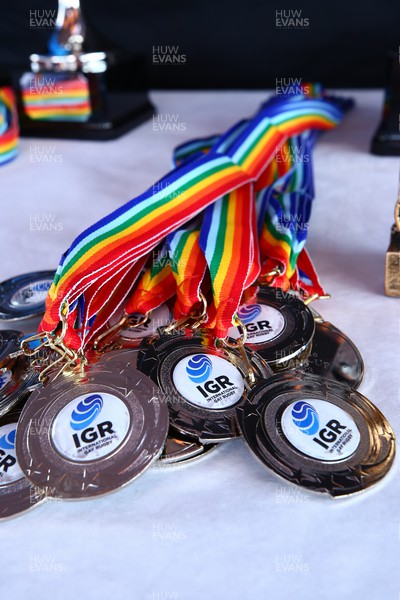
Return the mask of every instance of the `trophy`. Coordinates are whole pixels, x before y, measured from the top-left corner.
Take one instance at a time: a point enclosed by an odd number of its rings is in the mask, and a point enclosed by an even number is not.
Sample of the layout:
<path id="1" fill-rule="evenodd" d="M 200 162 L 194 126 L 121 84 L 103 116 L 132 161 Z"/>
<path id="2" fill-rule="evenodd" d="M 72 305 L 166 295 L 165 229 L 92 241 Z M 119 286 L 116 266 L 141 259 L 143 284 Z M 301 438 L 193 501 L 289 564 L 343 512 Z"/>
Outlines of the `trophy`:
<path id="1" fill-rule="evenodd" d="M 387 296 L 398 297 L 400 296 L 400 180 L 399 183 L 399 190 L 394 212 L 394 223 L 392 226 L 389 246 L 386 253 L 385 272 L 385 293 Z"/>
<path id="2" fill-rule="evenodd" d="M 385 91 L 385 96 L 382 116 L 381 121 L 373 137 L 371 144 L 371 151 L 373 154 L 387 156 L 400 156 L 400 58 L 400 54 L 390 54 L 388 84 Z"/>
<path id="3" fill-rule="evenodd" d="M 144 80 L 144 61 L 138 56 L 128 56 L 112 51 L 86 51 L 87 32 L 79 0 L 59 0 L 56 25 L 48 44 L 49 54 L 31 54 L 30 59 L 31 71 L 19 74 L 14 83 L 17 93 L 17 102 L 22 136 L 71 138 L 103 140 L 114 139 L 147 119 L 155 112 L 149 100 Z"/>

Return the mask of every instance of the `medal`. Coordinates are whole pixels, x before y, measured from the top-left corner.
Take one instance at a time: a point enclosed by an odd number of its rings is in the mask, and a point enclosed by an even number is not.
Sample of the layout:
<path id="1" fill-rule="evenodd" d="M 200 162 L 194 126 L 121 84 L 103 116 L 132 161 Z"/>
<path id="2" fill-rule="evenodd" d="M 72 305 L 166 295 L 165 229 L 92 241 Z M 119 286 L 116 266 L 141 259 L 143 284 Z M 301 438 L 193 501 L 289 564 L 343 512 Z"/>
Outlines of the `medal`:
<path id="1" fill-rule="evenodd" d="M 316 138 L 314 129 L 332 127 L 343 115 L 334 101 L 301 98 L 268 101 L 254 118 L 238 123 L 225 135 L 184 145 L 174 154 L 176 169 L 149 190 L 80 234 L 63 255 L 46 302 L 46 311 L 40 326 L 38 351 L 21 348 L 28 357 L 33 356 L 43 387 L 37 389 L 23 411 L 17 434 L 17 455 L 23 472 L 37 487 L 49 486 L 57 498 L 82 498 L 108 493 L 128 483 L 160 458 L 160 464 L 184 464 L 211 452 L 217 443 L 243 434 L 256 454 L 276 472 L 307 487 L 337 495 L 355 492 L 379 480 L 389 470 L 394 455 L 393 438 L 378 410 L 355 391 L 336 382 L 298 372 L 305 362 L 306 368 L 324 352 L 333 355 L 323 375 L 346 380 L 355 386 L 361 381 L 359 356 L 346 357 L 344 351 L 352 343 L 328 323 L 317 322 L 324 341 L 314 340 L 315 322 L 307 301 L 326 295 L 304 246 L 314 191 L 309 157 Z M 36 435 L 34 421 L 44 422 L 44 431 Z M 292 373 L 272 373 L 298 369 Z"/>
<path id="2" fill-rule="evenodd" d="M 50 486 L 54 496 L 64 498 L 86 498 L 105 494 L 125 485 L 145 471 L 159 457 L 166 438 L 168 426 L 168 410 L 160 391 L 146 376 L 131 368 L 130 362 L 122 360 L 112 362 L 112 367 L 105 364 L 89 366 L 74 375 L 58 377 L 50 374 L 48 383 L 33 393 L 20 418 L 17 436 L 17 453 L 19 464 L 29 480 L 38 487 Z M 35 423 L 43 424 L 41 435 L 37 435 Z"/>
<path id="3" fill-rule="evenodd" d="M 245 328 L 247 333 L 246 345 L 263 357 L 273 370 L 277 371 L 299 367 L 306 359 L 311 350 L 312 341 L 315 327 L 311 311 L 302 301 L 292 294 L 283 292 L 280 288 L 260 288 L 255 301 L 241 306 L 238 311 L 238 317 Z M 229 336 L 236 339 L 239 335 L 239 329 L 233 326 L 229 331 Z"/>
<path id="4" fill-rule="evenodd" d="M 300 369 L 304 372 L 322 376 L 322 377 L 335 380 L 343 384 L 347 384 L 354 389 L 358 388 L 362 380 L 364 372 L 364 365 L 362 357 L 358 349 L 349 337 L 331 323 L 325 320 L 311 307 L 315 322 L 315 331 L 312 343 L 312 349 L 307 359 Z"/>
<path id="5" fill-rule="evenodd" d="M 46 496 L 41 490 L 35 489 L 25 477 L 18 463 L 15 450 L 16 428 L 17 428 L 20 411 L 15 410 L 0 418 L 0 519 L 8 518 L 29 510 L 45 500 Z"/>
<path id="6" fill-rule="evenodd" d="M 198 334 L 191 337 L 170 334 L 148 344 L 142 350 L 138 359 L 138 368 L 160 386 L 168 402 L 171 426 L 182 434 L 205 443 L 223 441 L 239 435 L 236 422 L 235 407 L 243 403 L 250 388 L 248 366 L 238 350 L 227 349 L 222 346 L 217 347 L 212 337 Z M 272 373 L 262 359 L 250 351 L 248 360 L 254 378 L 267 377 Z"/>
<path id="7" fill-rule="evenodd" d="M 211 444 L 202 445 L 199 441 L 187 438 L 178 432 L 170 429 L 167 436 L 163 450 L 158 460 L 160 464 L 166 465 L 175 464 L 186 464 L 207 455 L 214 449 L 215 445 Z M 115 364 L 120 364 L 122 360 L 126 363 L 127 368 L 135 369 L 137 365 L 138 349 L 123 349 L 105 353 L 100 359 L 100 363 L 109 367 Z"/>
<path id="8" fill-rule="evenodd" d="M 244 404 L 237 408 L 237 418 L 244 438 L 252 451 L 267 467 L 286 480 L 316 492 L 324 492 L 337 497 L 359 492 L 376 483 L 386 475 L 393 463 L 395 452 L 394 433 L 382 413 L 368 400 L 358 392 L 333 381 L 329 381 L 317 376 L 284 373 L 258 384 L 249 394 Z"/>
<path id="9" fill-rule="evenodd" d="M 9 321 L 29 318 L 41 315 L 45 310 L 45 301 L 55 275 L 54 271 L 39 271 L 18 276 L 5 281 L 0 284 L 0 319 Z"/>

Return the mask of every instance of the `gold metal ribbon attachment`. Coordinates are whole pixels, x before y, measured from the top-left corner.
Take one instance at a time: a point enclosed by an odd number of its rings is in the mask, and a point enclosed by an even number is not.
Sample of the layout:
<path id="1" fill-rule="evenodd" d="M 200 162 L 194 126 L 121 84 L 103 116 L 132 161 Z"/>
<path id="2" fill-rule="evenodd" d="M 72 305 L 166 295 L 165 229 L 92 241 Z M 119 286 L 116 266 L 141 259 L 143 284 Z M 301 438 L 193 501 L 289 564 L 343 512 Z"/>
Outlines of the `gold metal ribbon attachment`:
<path id="1" fill-rule="evenodd" d="M 221 340 L 222 344 L 229 349 L 233 349 L 238 351 L 245 366 L 246 370 L 246 376 L 249 382 L 250 386 L 254 385 L 256 381 L 254 370 L 252 366 L 246 349 L 245 344 L 247 340 L 247 332 L 246 328 L 244 324 L 237 315 L 234 315 L 232 322 L 233 325 L 237 327 L 241 330 L 241 334 L 239 338 L 232 342 L 227 338 Z"/>
<path id="2" fill-rule="evenodd" d="M 207 301 L 205 296 L 200 292 L 201 305 L 199 310 L 187 315 L 180 318 L 163 328 L 164 333 L 168 334 L 181 329 L 185 328 L 189 328 L 195 330 L 199 328 L 207 319 Z"/>

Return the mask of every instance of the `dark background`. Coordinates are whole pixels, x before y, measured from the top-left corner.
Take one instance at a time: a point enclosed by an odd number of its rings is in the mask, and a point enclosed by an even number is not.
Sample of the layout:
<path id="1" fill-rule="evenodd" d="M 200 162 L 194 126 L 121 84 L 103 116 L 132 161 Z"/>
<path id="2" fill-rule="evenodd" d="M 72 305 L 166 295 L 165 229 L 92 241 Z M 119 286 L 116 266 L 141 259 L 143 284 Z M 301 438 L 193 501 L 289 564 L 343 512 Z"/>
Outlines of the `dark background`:
<path id="1" fill-rule="evenodd" d="M 275 88 L 277 78 L 300 78 L 304 80 L 319 81 L 330 87 L 382 87 L 385 82 L 387 53 L 391 50 L 398 52 L 400 37 L 400 2 L 391 0 L 336 2 L 323 0 L 315 1 L 304 1 L 300 4 L 247 0 L 239 3 L 226 0 L 108 0 L 82 0 L 85 21 L 92 32 L 91 49 L 123 49 L 145 55 L 148 84 L 151 88 L 174 89 L 218 88 Z M 53 0 L 16 0 L 2 3 L 0 26 L 0 73 L 28 64 L 29 53 L 45 51 L 51 30 L 31 28 L 29 22 L 31 10 L 57 9 L 57 2 Z M 309 18 L 309 27 L 304 29 L 277 29 L 274 12 L 278 10 L 302 10 L 302 17 Z M 186 55 L 186 63 L 177 65 L 153 65 L 153 46 L 179 45 L 178 53 Z"/>

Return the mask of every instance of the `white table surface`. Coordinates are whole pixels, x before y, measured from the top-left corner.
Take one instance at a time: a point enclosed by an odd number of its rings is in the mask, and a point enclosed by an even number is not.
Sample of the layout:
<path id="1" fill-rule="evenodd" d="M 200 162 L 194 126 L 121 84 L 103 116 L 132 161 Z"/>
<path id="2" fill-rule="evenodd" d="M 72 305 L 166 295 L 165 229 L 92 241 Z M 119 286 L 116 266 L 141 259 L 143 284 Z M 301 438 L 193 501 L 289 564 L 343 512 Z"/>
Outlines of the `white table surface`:
<path id="1" fill-rule="evenodd" d="M 10 598 L 70 599 L 79 598 L 146 600 L 254 599 L 363 598 L 369 600 L 400 599 L 400 481 L 398 463 L 380 486 L 352 499 L 335 501 L 299 491 L 278 479 L 255 460 L 241 439 L 226 444 L 203 461 L 181 468 L 152 468 L 131 485 L 107 497 L 89 501 L 51 501 L 21 516 L 0 524 L 2 574 L 0 588 Z M 23 139 L 18 159 L 0 169 L 2 232 L 0 239 L 0 279 L 25 272 L 56 267 L 60 256 L 79 231 L 138 194 L 169 170 L 172 147 L 191 138 L 221 132 L 237 120 L 253 113 L 268 94 L 264 92 L 237 92 L 157 93 L 151 95 L 163 118 L 179 124 L 177 132 L 161 131 L 149 121 L 115 142 L 99 142 Z M 324 285 L 333 297 L 315 307 L 353 339 L 364 356 L 366 372 L 361 389 L 385 414 L 400 437 L 399 372 L 400 300 L 383 296 L 384 261 L 397 191 L 399 159 L 372 156 L 367 150 L 381 111 L 382 93 L 375 91 L 353 94 L 358 104 L 338 129 L 320 138 L 314 154 L 316 193 L 308 245 Z M 44 219 L 57 225 L 54 231 L 32 225 Z"/>

